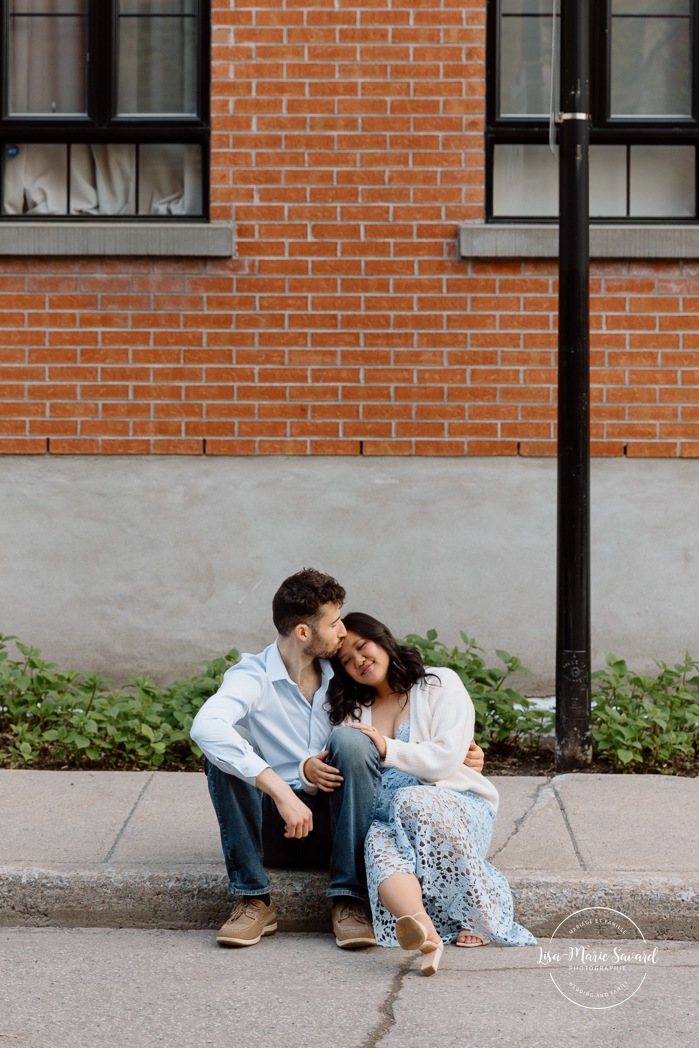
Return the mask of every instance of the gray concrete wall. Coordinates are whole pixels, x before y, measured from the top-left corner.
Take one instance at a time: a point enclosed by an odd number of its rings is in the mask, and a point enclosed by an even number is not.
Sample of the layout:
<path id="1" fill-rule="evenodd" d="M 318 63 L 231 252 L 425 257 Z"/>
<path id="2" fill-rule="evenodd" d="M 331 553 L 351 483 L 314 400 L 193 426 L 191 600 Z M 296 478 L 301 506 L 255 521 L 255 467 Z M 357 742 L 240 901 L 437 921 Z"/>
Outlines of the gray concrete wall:
<path id="1" fill-rule="evenodd" d="M 143 671 L 163 680 L 197 671 L 204 659 L 229 649 L 256 650 L 272 638 L 270 598 L 283 577 L 308 564 L 336 575 L 348 589 L 348 609 L 365 609 L 386 620 L 398 634 L 436 627 L 442 639 L 453 643 L 462 628 L 489 650 L 499 646 L 519 655 L 533 671 L 525 691 L 550 693 L 553 687 L 555 627 L 555 461 L 546 459 L 138 458 L 0 457 L 0 632 L 15 634 L 61 664 L 94 669 L 117 680 Z M 687 649 L 699 656 L 699 461 L 605 459 L 592 462 L 593 662 L 599 666 L 611 650 L 639 669 L 652 665 L 652 656 L 674 661 Z"/>

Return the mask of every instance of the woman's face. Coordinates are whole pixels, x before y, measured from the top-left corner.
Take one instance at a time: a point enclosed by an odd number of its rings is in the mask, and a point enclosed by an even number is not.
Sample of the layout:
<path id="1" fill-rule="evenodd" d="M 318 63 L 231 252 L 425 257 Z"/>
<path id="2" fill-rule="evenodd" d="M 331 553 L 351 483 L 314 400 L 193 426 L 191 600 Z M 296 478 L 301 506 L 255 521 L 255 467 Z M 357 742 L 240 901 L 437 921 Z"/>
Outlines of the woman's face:
<path id="1" fill-rule="evenodd" d="M 338 657 L 342 666 L 351 678 L 359 683 L 376 688 L 386 682 L 390 661 L 387 651 L 376 642 L 365 638 L 350 629 L 343 641 L 338 653 Z"/>

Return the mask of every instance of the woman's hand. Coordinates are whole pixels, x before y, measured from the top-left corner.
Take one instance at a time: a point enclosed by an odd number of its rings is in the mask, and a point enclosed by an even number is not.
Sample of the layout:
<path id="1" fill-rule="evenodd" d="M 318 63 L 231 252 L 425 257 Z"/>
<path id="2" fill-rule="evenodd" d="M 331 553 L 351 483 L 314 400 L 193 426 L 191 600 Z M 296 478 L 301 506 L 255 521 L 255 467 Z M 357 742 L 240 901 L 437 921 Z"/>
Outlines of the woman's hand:
<path id="1" fill-rule="evenodd" d="M 354 723 L 347 725 L 360 731 L 368 737 L 375 746 L 382 761 L 385 758 L 387 750 L 386 740 L 384 736 L 380 734 L 376 728 L 371 725 L 365 724 Z"/>
<path id="2" fill-rule="evenodd" d="M 484 752 L 479 745 L 472 741 L 470 745 L 463 763 L 470 769 L 480 773 L 483 771 L 484 763 Z"/>
<path id="3" fill-rule="evenodd" d="M 307 780 L 323 792 L 332 792 L 343 784 L 343 778 L 338 769 L 328 765 L 325 761 L 330 751 L 326 750 L 307 758 L 303 766 L 303 773 Z"/>

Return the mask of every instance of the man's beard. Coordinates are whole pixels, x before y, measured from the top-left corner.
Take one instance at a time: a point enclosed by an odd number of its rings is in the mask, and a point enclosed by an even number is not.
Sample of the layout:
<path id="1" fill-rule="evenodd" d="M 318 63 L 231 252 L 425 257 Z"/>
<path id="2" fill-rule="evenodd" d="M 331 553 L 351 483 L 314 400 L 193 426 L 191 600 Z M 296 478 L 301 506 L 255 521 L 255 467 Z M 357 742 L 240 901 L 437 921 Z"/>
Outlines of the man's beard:
<path id="1" fill-rule="evenodd" d="M 331 647 L 319 637 L 319 635 L 313 632 L 310 640 L 304 649 L 304 656 L 311 658 L 329 659 L 336 655 L 341 643 L 337 642 Z"/>

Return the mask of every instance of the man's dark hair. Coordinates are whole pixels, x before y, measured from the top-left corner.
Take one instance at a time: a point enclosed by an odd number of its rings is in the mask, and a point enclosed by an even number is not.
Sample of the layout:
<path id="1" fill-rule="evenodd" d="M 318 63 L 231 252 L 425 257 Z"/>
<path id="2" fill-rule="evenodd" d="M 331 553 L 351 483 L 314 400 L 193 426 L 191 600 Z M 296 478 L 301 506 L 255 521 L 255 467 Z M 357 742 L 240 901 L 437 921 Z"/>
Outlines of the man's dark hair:
<path id="1" fill-rule="evenodd" d="M 289 635 L 298 624 L 305 623 L 314 628 L 318 621 L 321 606 L 329 603 L 341 606 L 345 601 L 346 591 L 334 578 L 313 568 L 305 568 L 284 580 L 273 599 L 272 606 L 273 621 L 279 635 Z"/>

